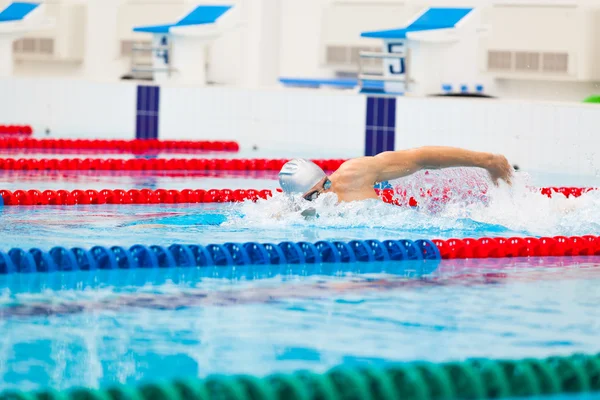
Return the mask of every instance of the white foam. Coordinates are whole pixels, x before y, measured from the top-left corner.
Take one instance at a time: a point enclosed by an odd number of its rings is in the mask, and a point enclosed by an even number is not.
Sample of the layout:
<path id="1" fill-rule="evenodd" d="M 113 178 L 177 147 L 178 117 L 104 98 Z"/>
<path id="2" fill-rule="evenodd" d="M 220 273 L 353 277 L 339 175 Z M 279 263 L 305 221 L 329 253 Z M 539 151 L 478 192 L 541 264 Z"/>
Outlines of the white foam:
<path id="1" fill-rule="evenodd" d="M 322 195 L 316 201 L 311 202 L 277 193 L 271 199 L 244 203 L 230 212 L 224 226 L 243 228 L 276 229 L 299 227 L 347 229 L 352 228 L 377 228 L 396 231 L 437 231 L 441 232 L 472 231 L 474 235 L 481 230 L 539 236 L 594 234 L 600 230 L 600 215 L 597 211 L 600 204 L 600 193 L 595 191 L 587 193 L 578 198 L 567 198 L 557 193 L 550 199 L 532 188 L 526 175 L 517 173 L 511 187 L 502 182 L 498 187 L 492 186 L 485 172 L 458 168 L 449 170 L 422 172 L 390 183 L 420 201 L 418 208 L 400 207 L 373 200 L 337 204 L 337 197 L 333 194 Z M 450 201 L 444 202 L 420 195 L 421 189 L 429 189 L 441 196 L 441 187 L 449 188 Z M 319 217 L 304 218 L 301 213 L 311 208 L 315 210 Z"/>

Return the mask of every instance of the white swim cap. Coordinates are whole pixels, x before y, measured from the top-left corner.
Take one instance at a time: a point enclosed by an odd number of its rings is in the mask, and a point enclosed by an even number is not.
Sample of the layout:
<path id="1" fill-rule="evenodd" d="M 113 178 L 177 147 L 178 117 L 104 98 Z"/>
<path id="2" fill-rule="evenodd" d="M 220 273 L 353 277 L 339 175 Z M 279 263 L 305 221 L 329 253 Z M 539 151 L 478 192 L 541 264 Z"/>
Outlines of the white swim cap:
<path id="1" fill-rule="evenodd" d="M 310 160 L 302 159 L 293 159 L 284 164 L 279 174 L 279 182 L 284 192 L 291 193 L 299 193 L 303 194 L 307 192 L 322 179 L 326 177 L 325 173 L 320 167 Z"/>

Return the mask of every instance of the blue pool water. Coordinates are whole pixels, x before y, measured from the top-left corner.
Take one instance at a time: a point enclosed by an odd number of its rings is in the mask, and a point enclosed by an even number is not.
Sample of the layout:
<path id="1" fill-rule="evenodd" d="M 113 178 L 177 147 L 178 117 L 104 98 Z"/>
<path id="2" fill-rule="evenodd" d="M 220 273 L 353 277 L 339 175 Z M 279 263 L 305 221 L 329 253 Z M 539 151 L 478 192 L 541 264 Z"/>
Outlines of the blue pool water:
<path id="1" fill-rule="evenodd" d="M 218 373 L 248 373 L 257 375 L 306 369 L 323 371 L 336 365 L 376 364 L 416 360 L 444 361 L 478 357 L 516 358 L 600 352 L 600 290 L 600 257 L 512 259 L 333 265 L 108 271 L 0 275 L 0 387 L 23 389 L 88 387 Z M 446 205 L 424 201 L 417 210 L 371 201 L 336 206 L 332 196 L 321 196 L 313 205 L 279 196 L 258 203 L 170 205 L 3 207 L 0 221 L 1 249 L 38 247 L 47 250 L 56 245 L 71 247 L 151 245 L 192 244 L 256 241 L 260 242 L 377 239 L 596 234 L 600 231 L 599 194 L 592 192 L 576 199 L 547 198 L 527 187 L 531 185 L 563 185 L 560 179 L 535 175 L 532 179 L 518 178 L 513 188 L 487 188 L 487 194 L 461 197 Z M 277 188 L 273 174 L 246 176 L 224 173 L 172 176 L 144 174 L 138 176 L 70 173 L 53 174 L 0 174 L 2 189 L 203 188 Z M 451 174 L 414 177 L 397 182 L 410 191 L 423 185 L 450 184 L 458 191 L 486 184 L 481 175 Z M 304 219 L 299 212 L 313 206 L 319 218 Z"/>
<path id="2" fill-rule="evenodd" d="M 377 364 L 405 360 L 447 361 L 475 357 L 519 358 L 599 351 L 600 302 L 598 259 L 547 261 L 544 266 L 517 260 L 480 267 L 455 261 L 431 265 L 314 267 L 218 270 L 119 271 L 91 276 L 82 273 L 10 276 L 0 280 L 0 322 L 3 339 L 0 357 L 0 386 L 25 388 L 86 386 L 93 387 L 179 377 L 202 377 L 212 373 L 248 373 L 260 375 L 306 369 L 321 371 L 336 365 Z"/>

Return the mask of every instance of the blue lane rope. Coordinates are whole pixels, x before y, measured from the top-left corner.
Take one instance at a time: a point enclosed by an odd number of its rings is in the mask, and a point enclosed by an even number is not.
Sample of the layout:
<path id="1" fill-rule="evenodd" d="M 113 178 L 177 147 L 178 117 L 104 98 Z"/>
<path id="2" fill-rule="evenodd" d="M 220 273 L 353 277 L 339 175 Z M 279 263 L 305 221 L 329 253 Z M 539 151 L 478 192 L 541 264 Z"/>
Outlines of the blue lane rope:
<path id="1" fill-rule="evenodd" d="M 46 252 L 36 248 L 28 250 L 13 248 L 6 253 L 0 251 L 0 274 L 66 271 L 110 270 L 117 269 L 201 267 L 225 266 L 342 263 L 441 260 L 440 251 L 431 240 L 386 240 L 382 242 L 377 240 L 353 240 L 349 242 L 335 241 L 320 241 L 315 243 L 286 241 L 278 244 L 253 242 L 200 245 L 188 245 L 174 244 L 168 247 L 135 245 L 128 249 L 118 246 L 109 247 L 95 246 L 88 250 L 81 248 L 68 248 L 57 246 Z"/>

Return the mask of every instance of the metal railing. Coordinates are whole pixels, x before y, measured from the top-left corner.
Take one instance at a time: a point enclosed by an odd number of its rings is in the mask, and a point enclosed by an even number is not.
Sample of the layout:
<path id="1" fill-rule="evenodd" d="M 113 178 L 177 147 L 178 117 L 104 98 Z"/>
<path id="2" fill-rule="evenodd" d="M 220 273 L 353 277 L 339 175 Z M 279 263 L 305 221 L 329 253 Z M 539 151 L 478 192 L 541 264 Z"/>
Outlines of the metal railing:
<path id="1" fill-rule="evenodd" d="M 405 51 L 396 53 L 384 52 L 371 52 L 363 51 L 359 52 L 358 73 L 358 81 L 361 88 L 364 86 L 364 82 L 367 81 L 390 82 L 405 83 L 405 91 L 408 91 L 409 83 L 414 83 L 414 80 L 410 77 L 408 68 L 410 56 L 410 48 Z M 387 60 L 392 59 L 405 59 L 404 75 L 401 77 L 391 77 L 385 76 L 383 72 L 380 74 L 368 73 L 364 71 L 363 59 L 376 58 Z"/>
<path id="2" fill-rule="evenodd" d="M 145 45 L 134 45 L 132 46 L 130 71 L 133 77 L 152 77 L 153 72 L 166 72 L 169 77 L 172 75 L 173 69 L 170 62 L 171 48 L 170 44 L 168 45 L 151 46 Z M 152 53 L 153 57 L 157 52 L 159 57 L 164 56 L 166 57 L 166 67 L 157 68 L 147 64 L 147 62 L 140 62 L 138 55 L 142 53 Z"/>

